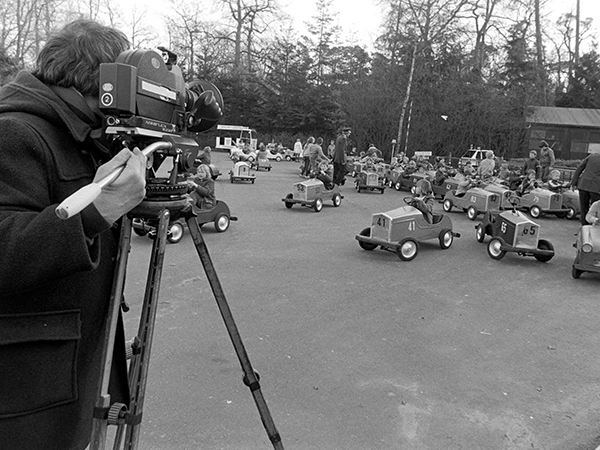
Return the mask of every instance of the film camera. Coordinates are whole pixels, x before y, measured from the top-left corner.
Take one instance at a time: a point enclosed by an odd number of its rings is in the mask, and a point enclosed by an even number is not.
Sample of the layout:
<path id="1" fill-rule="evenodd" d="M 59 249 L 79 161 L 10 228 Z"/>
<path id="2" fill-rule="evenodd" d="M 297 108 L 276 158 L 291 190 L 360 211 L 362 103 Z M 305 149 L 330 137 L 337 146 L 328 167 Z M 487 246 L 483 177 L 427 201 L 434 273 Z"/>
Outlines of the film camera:
<path id="1" fill-rule="evenodd" d="M 163 55 L 153 50 L 128 50 L 119 55 L 115 63 L 104 63 L 100 65 L 100 83 L 99 106 L 106 116 L 106 134 L 118 137 L 127 147 L 136 146 L 141 149 L 157 141 L 165 141 L 171 144 L 168 149 L 155 150 L 151 155 L 147 178 L 147 194 L 149 198 L 169 199 L 184 194 L 187 188 L 184 182 L 185 173 L 193 169 L 200 151 L 198 144 L 191 136 L 212 129 L 222 116 L 223 98 L 217 87 L 208 81 L 195 80 L 186 85 L 180 69 L 176 64 L 176 55 L 161 47 Z M 166 177 L 159 176 L 165 165 L 169 166 Z"/>

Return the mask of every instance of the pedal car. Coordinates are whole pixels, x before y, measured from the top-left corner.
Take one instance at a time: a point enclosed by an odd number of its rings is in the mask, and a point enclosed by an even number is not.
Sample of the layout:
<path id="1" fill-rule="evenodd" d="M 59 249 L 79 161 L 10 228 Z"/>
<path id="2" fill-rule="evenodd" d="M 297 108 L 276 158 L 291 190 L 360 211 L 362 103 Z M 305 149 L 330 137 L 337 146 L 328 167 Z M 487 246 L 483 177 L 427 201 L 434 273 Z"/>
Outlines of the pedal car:
<path id="1" fill-rule="evenodd" d="M 230 158 L 234 161 L 246 161 L 251 162 L 256 159 L 256 152 L 251 150 L 245 150 L 235 147 L 230 150 Z"/>
<path id="2" fill-rule="evenodd" d="M 251 162 L 250 167 L 253 169 L 257 170 L 257 171 L 262 169 L 263 170 L 270 171 L 272 167 L 272 165 L 268 159 L 263 159 L 257 158 L 256 160 Z"/>
<path id="3" fill-rule="evenodd" d="M 361 171 L 358 175 L 355 181 L 355 187 L 359 193 L 363 190 L 378 191 L 383 195 L 386 186 L 381 183 L 381 179 L 377 172 L 367 171 Z"/>
<path id="4" fill-rule="evenodd" d="M 528 211 L 532 218 L 537 218 L 544 214 L 554 214 L 558 217 L 562 218 L 567 216 L 567 212 L 562 207 L 563 200 L 562 198 L 562 194 L 541 188 L 535 188 L 530 192 L 518 197 L 521 199 L 520 200 L 519 210 Z"/>
<path id="5" fill-rule="evenodd" d="M 392 169 L 391 170 L 388 177 L 387 183 L 390 188 L 394 188 L 398 191 L 400 191 L 402 185 L 401 181 L 401 177 L 404 172 L 404 168 L 396 167 Z"/>
<path id="6" fill-rule="evenodd" d="M 488 242 L 487 250 L 489 255 L 492 259 L 499 260 L 503 258 L 507 252 L 514 252 L 521 256 L 534 256 L 539 262 L 548 262 L 554 255 L 554 248 L 550 241 L 539 239 L 540 231 L 540 226 L 516 209 L 519 202 L 518 197 L 511 197 L 512 210 L 493 212 L 489 211 L 485 213 L 482 222 L 476 226 L 476 237 L 478 242 L 483 243 L 487 234 L 493 238 Z"/>
<path id="7" fill-rule="evenodd" d="M 357 176 L 362 171 L 365 164 L 363 162 L 359 161 L 355 161 L 351 164 L 353 164 L 351 173 L 350 173 L 353 178 Z"/>
<path id="8" fill-rule="evenodd" d="M 500 195 L 500 209 L 512 209 L 509 199 L 518 195 L 506 185 L 498 182 L 490 182 L 484 184 L 482 183 L 480 187 L 487 191 L 495 193 Z"/>
<path id="9" fill-rule="evenodd" d="M 376 169 L 377 172 L 382 181 L 382 184 L 387 185 L 387 180 L 388 180 L 390 176 L 391 170 L 390 164 L 389 164 L 381 162 L 375 165 Z"/>
<path id="10" fill-rule="evenodd" d="M 564 190 L 562 193 L 562 208 L 567 211 L 565 217 L 572 220 L 576 219 L 579 215 L 581 211 L 580 206 L 579 194 L 578 190 Z"/>
<path id="11" fill-rule="evenodd" d="M 234 164 L 233 168 L 229 172 L 231 184 L 235 181 L 249 181 L 253 184 L 257 176 L 250 174 L 250 164 L 243 161 L 239 161 Z"/>
<path id="12" fill-rule="evenodd" d="M 477 187 L 472 187 L 462 196 L 456 196 L 454 191 L 448 191 L 444 197 L 443 204 L 443 211 L 450 212 L 453 207 L 461 208 L 467 213 L 467 217 L 471 220 L 476 220 L 478 215 L 490 211 L 500 211 L 500 195 L 488 191 Z"/>
<path id="13" fill-rule="evenodd" d="M 438 239 L 441 248 L 446 249 L 451 246 L 455 237 L 460 237 L 460 234 L 452 231 L 452 222 L 448 215 L 433 214 L 431 224 L 426 217 L 426 213 L 417 208 L 417 202 L 411 196 L 403 199 L 407 205 L 384 213 L 373 214 L 371 227 L 363 229 L 355 238 L 364 250 L 370 251 L 380 247 L 384 250 L 395 252 L 402 261 L 411 261 L 417 256 L 419 249 L 419 242 L 431 239 Z"/>
<path id="14" fill-rule="evenodd" d="M 228 205 L 223 201 L 218 200 L 213 208 L 201 209 L 193 206 L 197 221 L 200 226 L 213 222 L 216 232 L 224 232 L 229 228 L 230 222 L 237 220 L 237 217 L 232 217 Z M 139 218 L 132 219 L 133 231 L 138 236 L 148 236 L 153 239 L 156 235 L 156 228 L 159 219 Z M 185 233 L 185 221 L 183 217 L 180 217 L 170 223 L 167 238 L 168 242 L 173 243 L 178 243 L 183 237 Z"/>
<path id="15" fill-rule="evenodd" d="M 447 192 L 451 191 L 455 191 L 458 187 L 459 182 L 460 180 L 455 176 L 449 177 L 443 180 L 442 184 L 436 184 L 433 182 L 431 183 L 433 192 L 436 197 L 444 198 Z M 435 176 L 430 179 L 434 180 Z"/>
<path id="16" fill-rule="evenodd" d="M 274 160 L 277 162 L 279 162 L 283 160 L 283 155 L 280 153 L 272 149 L 268 148 L 267 149 L 267 159 L 270 160 Z"/>
<path id="17" fill-rule="evenodd" d="M 312 178 L 307 180 L 300 182 L 294 184 L 294 193 L 291 193 L 281 200 L 285 203 L 286 208 L 290 209 L 295 204 L 299 204 L 314 209 L 315 212 L 320 212 L 323 206 L 324 199 L 331 199 L 334 207 L 340 206 L 343 197 L 340 192 L 339 188 L 336 184 L 331 190 L 326 189 L 323 182 L 315 178 Z"/>
<path id="18" fill-rule="evenodd" d="M 572 276 L 577 279 L 585 272 L 600 272 L 600 226 L 596 225 L 585 225 L 580 228 L 575 246 L 578 251 L 572 266 Z"/>
<path id="19" fill-rule="evenodd" d="M 414 186 L 421 180 L 425 178 L 425 177 L 429 175 L 431 180 L 435 172 L 427 171 L 418 171 L 410 174 L 409 175 L 403 174 L 398 179 L 397 183 L 400 182 L 400 189 L 396 185 L 396 190 L 403 190 L 411 191 Z"/>

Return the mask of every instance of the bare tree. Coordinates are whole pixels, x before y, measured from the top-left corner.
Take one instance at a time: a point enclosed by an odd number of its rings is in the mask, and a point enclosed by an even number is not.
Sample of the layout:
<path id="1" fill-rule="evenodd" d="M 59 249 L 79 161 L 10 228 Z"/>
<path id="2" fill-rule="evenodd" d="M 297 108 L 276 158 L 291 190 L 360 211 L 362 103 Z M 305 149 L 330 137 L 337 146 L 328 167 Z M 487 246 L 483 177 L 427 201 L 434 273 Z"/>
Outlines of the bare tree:
<path id="1" fill-rule="evenodd" d="M 234 44 L 234 71 L 238 72 L 242 71 L 243 51 L 242 44 L 245 44 L 246 52 L 252 54 L 252 46 L 257 20 L 265 15 L 271 14 L 275 13 L 277 9 L 276 0 L 221 0 L 224 5 L 229 11 L 230 16 L 234 22 L 234 30 L 230 39 Z"/>

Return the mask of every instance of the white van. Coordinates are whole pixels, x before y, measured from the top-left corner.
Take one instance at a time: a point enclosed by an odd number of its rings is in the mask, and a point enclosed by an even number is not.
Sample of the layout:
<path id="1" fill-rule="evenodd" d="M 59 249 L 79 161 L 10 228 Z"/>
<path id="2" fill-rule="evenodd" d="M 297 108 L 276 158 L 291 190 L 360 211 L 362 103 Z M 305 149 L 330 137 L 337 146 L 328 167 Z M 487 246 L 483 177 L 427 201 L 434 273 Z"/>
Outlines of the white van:
<path id="1" fill-rule="evenodd" d="M 256 152 L 258 142 L 257 137 L 256 130 L 245 126 L 229 125 L 217 125 L 217 131 L 218 135 L 216 138 L 215 149 L 229 151 L 231 155 L 232 150 L 243 147 L 243 142 L 248 142 L 250 146 L 251 151 Z"/>

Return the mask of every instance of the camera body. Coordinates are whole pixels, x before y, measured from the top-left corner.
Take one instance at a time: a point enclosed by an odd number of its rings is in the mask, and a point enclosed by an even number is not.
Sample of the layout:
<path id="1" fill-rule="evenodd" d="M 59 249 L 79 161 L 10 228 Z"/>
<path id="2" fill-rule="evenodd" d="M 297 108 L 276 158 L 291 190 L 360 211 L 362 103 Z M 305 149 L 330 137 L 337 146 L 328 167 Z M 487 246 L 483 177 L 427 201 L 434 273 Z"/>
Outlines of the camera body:
<path id="1" fill-rule="evenodd" d="M 99 78 L 100 82 L 99 107 L 106 117 L 106 134 L 119 137 L 125 145 L 142 148 L 153 142 L 159 141 L 167 141 L 172 143 L 170 150 L 154 152 L 148 175 L 149 186 L 162 184 L 161 191 L 169 190 L 163 185 L 175 185 L 182 180 L 183 175 L 194 168 L 194 162 L 198 156 L 200 149 L 196 141 L 189 135 L 207 131 L 215 126 L 222 115 L 223 99 L 217 87 L 207 81 L 195 80 L 189 84 L 185 83 L 180 68 L 172 63 L 174 54 L 166 60 L 155 50 L 129 50 L 120 54 L 114 63 L 104 63 L 100 65 Z M 167 177 L 159 177 L 158 172 L 160 167 L 164 165 L 166 159 L 172 159 L 172 166 Z"/>

